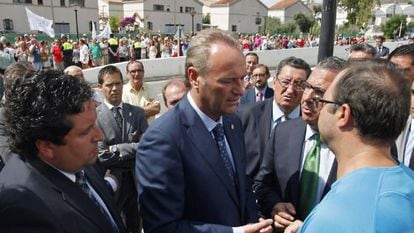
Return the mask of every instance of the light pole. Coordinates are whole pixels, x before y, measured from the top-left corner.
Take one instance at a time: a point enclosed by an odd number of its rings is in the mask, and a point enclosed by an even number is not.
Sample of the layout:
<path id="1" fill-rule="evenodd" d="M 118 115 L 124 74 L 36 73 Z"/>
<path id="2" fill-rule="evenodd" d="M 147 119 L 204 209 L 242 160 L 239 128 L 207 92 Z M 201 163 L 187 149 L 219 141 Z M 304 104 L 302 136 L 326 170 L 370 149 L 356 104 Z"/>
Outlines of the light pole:
<path id="1" fill-rule="evenodd" d="M 78 9 L 76 8 L 74 9 L 75 13 L 75 19 L 76 29 L 77 41 L 79 41 L 79 35 L 78 20 Z"/>
<path id="2" fill-rule="evenodd" d="M 197 12 L 196 13 L 195 9 L 192 9 L 190 12 L 192 19 L 192 28 L 191 35 L 194 36 L 194 17 Z"/>

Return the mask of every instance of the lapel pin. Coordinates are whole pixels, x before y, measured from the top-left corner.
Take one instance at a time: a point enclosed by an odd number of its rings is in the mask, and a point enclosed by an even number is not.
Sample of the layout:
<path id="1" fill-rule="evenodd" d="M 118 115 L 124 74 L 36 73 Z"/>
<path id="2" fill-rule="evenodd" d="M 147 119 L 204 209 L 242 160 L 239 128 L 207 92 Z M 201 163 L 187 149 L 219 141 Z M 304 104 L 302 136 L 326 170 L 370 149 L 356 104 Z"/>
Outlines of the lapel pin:
<path id="1" fill-rule="evenodd" d="M 235 125 L 231 124 L 231 129 L 234 130 L 234 126 Z"/>
<path id="2" fill-rule="evenodd" d="M 132 115 L 132 113 L 130 111 L 129 114 L 130 118 Z"/>

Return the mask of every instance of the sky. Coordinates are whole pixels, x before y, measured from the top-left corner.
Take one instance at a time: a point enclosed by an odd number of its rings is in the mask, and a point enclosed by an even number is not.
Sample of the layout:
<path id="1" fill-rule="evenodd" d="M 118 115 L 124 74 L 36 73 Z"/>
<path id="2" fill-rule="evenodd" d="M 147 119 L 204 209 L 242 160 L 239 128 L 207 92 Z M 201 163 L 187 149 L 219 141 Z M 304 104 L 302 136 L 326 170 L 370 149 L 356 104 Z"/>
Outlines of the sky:
<path id="1" fill-rule="evenodd" d="M 273 5 L 280 0 L 261 0 L 263 3 L 269 7 Z M 316 3 L 322 3 L 322 0 L 315 0 Z"/>

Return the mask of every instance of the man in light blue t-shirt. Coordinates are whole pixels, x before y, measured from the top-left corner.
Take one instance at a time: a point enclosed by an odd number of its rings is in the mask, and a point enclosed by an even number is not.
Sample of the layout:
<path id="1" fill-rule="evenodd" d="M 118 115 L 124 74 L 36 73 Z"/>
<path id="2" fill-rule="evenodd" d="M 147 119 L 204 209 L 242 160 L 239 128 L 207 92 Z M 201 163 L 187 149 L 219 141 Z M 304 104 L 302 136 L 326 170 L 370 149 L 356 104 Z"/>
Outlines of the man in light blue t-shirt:
<path id="1" fill-rule="evenodd" d="M 414 172 L 402 164 L 398 164 L 391 156 L 390 146 L 403 129 L 410 110 L 410 86 L 397 69 L 389 61 L 362 61 L 351 65 L 343 71 L 327 90 L 323 99 L 319 99 L 319 104 L 325 105 L 321 111 L 318 124 L 322 140 L 326 142 L 329 148 L 333 151 L 338 162 L 338 180 L 331 186 L 331 190 L 303 222 L 297 221 L 290 225 L 285 232 L 316 232 L 320 233 L 333 232 L 414 232 Z"/>

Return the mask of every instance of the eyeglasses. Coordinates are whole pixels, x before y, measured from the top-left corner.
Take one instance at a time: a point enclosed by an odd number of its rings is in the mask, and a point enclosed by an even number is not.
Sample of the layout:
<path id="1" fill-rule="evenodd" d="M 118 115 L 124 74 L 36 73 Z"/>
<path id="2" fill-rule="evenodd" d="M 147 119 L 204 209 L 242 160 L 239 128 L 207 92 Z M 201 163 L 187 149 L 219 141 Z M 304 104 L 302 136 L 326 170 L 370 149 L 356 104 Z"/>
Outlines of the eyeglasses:
<path id="1" fill-rule="evenodd" d="M 292 81 L 286 78 L 282 80 L 278 77 L 276 78 L 280 85 L 285 89 L 289 88 L 290 84 L 296 91 L 302 91 L 304 90 L 303 83 L 307 81 L 305 80 L 297 80 L 292 82 Z"/>
<path id="2" fill-rule="evenodd" d="M 333 101 L 327 100 L 317 97 L 313 98 L 314 101 L 318 103 L 327 104 L 333 104 L 339 106 L 343 104 L 342 102 Z"/>
<path id="3" fill-rule="evenodd" d="M 259 77 L 265 77 L 268 75 L 266 73 L 262 73 L 260 74 L 254 74 L 251 76 L 256 78 Z"/>
<path id="4" fill-rule="evenodd" d="M 311 84 L 306 81 L 305 80 L 302 84 L 302 87 L 304 92 L 308 92 L 308 91 L 312 90 L 317 98 L 321 98 L 324 94 L 327 91 L 321 88 L 312 86 Z"/>

